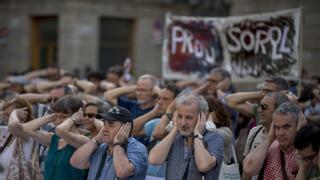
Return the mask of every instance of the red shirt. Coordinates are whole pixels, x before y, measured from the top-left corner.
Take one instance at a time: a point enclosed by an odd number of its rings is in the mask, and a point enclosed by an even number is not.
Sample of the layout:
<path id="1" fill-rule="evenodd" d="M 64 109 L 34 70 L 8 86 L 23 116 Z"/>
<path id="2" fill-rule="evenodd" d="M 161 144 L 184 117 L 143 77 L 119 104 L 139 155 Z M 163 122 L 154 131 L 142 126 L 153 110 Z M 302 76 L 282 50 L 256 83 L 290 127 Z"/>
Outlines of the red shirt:
<path id="1" fill-rule="evenodd" d="M 279 143 L 276 139 L 270 146 L 265 160 L 266 166 L 265 166 L 263 179 L 266 180 L 284 180 L 281 168 L 281 164 L 280 151 L 283 151 L 284 155 L 285 163 L 285 169 L 287 173 L 287 178 L 288 176 L 289 180 L 294 180 L 299 168 L 297 160 L 297 155 L 296 155 L 294 147 L 292 146 L 285 151 L 281 150 L 280 149 L 280 145 Z"/>

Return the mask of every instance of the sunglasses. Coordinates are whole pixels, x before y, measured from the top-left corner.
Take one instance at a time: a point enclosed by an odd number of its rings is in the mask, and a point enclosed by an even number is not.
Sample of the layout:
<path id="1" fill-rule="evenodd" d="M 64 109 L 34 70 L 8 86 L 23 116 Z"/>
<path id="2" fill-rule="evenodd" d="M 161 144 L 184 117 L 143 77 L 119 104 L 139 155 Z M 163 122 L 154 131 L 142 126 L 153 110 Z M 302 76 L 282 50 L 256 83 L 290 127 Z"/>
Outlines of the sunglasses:
<path id="1" fill-rule="evenodd" d="M 314 155 L 303 157 L 299 155 L 298 156 L 299 159 L 305 161 L 312 161 L 318 154 L 318 150 Z"/>
<path id="2" fill-rule="evenodd" d="M 260 103 L 258 106 L 262 111 L 267 110 L 269 109 L 268 105 Z"/>
<path id="3" fill-rule="evenodd" d="M 71 116 L 71 114 L 57 113 L 56 114 L 57 118 L 61 119 L 65 119 Z"/>
<path id="4" fill-rule="evenodd" d="M 83 113 L 83 116 L 86 117 L 86 116 L 90 118 L 96 117 L 96 114 L 92 113 Z"/>

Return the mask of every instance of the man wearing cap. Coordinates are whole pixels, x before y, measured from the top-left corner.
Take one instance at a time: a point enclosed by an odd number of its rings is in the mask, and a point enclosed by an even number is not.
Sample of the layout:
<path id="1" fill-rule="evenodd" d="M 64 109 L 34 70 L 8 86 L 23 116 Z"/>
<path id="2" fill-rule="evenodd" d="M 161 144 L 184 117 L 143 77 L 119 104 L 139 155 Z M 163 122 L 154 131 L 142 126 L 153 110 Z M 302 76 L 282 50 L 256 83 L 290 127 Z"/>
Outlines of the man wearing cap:
<path id="1" fill-rule="evenodd" d="M 88 179 L 102 180 L 105 179 L 114 179 L 118 178 L 121 179 L 126 178 L 132 180 L 137 179 L 135 180 L 145 179 L 147 167 L 147 150 L 142 144 L 130 136 L 132 128 L 132 118 L 130 112 L 126 109 L 120 106 L 112 107 L 109 112 L 97 115 L 97 118 L 104 120 L 104 127 L 100 130 L 99 134 L 90 141 L 78 149 L 73 155 L 70 161 L 73 166 L 80 169 L 89 169 Z"/>

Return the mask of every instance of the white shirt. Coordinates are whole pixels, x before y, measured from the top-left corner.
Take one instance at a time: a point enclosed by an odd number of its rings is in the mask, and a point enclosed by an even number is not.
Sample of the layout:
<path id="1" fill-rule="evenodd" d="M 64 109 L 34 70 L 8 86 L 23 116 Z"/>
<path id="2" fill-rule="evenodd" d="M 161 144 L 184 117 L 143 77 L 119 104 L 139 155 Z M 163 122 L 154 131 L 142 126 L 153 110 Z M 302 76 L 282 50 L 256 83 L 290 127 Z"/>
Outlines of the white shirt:
<path id="1" fill-rule="evenodd" d="M 11 159 L 13 158 L 13 153 L 16 146 L 16 139 L 15 137 L 11 137 L 14 138 L 14 139 L 11 144 L 4 149 L 0 155 L 0 163 L 4 170 L 3 172 L 0 172 L 0 180 L 6 179 L 7 171 L 9 167 Z M 26 140 L 23 144 L 23 148 L 26 161 L 27 160 L 29 160 L 31 156 L 32 150 L 32 148 L 34 141 L 33 139 L 29 138 L 27 142 Z M 3 132 L 8 130 L 8 127 L 6 126 L 0 126 L 0 135 Z"/>

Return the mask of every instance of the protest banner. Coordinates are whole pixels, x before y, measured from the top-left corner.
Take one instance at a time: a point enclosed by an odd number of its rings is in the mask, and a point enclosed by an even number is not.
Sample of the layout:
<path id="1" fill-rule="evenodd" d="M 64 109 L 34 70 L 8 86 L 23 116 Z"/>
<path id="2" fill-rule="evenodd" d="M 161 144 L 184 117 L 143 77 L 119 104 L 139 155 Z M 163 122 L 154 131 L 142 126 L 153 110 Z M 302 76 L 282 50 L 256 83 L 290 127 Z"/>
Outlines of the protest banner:
<path id="1" fill-rule="evenodd" d="M 200 77 L 206 74 L 211 67 L 216 66 L 220 66 L 223 60 L 223 51 L 218 29 L 215 25 L 218 24 L 213 18 L 203 18 L 181 17 L 167 15 L 165 36 L 166 36 L 165 42 L 163 46 L 163 74 L 165 79 L 178 79 L 192 77 Z"/>
<path id="2" fill-rule="evenodd" d="M 165 38 L 163 45 L 163 77 L 167 79 L 177 79 L 198 78 L 204 75 L 213 67 L 220 66 L 230 71 L 233 77 L 258 79 L 262 77 L 274 76 L 295 77 L 299 76 L 299 48 L 300 16 L 300 9 L 281 11 L 270 13 L 259 14 L 244 16 L 239 16 L 223 18 L 206 18 L 177 16 L 167 15 L 166 20 Z"/>

